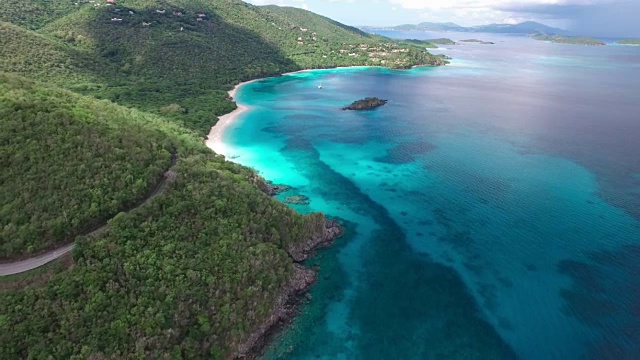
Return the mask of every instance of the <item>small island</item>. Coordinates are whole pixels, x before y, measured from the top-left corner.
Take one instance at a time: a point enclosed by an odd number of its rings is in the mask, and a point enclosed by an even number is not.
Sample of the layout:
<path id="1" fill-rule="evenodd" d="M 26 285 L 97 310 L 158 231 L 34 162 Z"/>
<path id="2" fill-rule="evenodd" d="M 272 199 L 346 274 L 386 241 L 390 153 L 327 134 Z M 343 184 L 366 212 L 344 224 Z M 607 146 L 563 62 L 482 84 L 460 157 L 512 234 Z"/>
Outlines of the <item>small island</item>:
<path id="1" fill-rule="evenodd" d="M 490 44 L 494 44 L 494 42 L 489 42 L 476 39 L 467 39 L 465 40 L 460 40 L 460 42 L 473 43 L 486 44 L 486 45 Z"/>
<path id="2" fill-rule="evenodd" d="M 539 33 L 531 36 L 531 38 L 537 40 L 542 41 L 546 41 L 554 43 L 569 44 L 579 45 L 598 46 L 604 46 L 607 44 L 597 39 L 586 37 L 575 37 L 556 35 L 548 35 Z"/>
<path id="3" fill-rule="evenodd" d="M 630 39 L 626 40 L 622 40 L 615 43 L 621 45 L 640 46 L 640 39 Z"/>
<path id="4" fill-rule="evenodd" d="M 342 110 L 354 110 L 358 111 L 365 110 L 371 110 L 377 108 L 386 104 L 389 100 L 384 100 L 374 97 L 369 97 L 364 99 L 353 102 L 352 104 L 348 106 L 343 108 Z"/>

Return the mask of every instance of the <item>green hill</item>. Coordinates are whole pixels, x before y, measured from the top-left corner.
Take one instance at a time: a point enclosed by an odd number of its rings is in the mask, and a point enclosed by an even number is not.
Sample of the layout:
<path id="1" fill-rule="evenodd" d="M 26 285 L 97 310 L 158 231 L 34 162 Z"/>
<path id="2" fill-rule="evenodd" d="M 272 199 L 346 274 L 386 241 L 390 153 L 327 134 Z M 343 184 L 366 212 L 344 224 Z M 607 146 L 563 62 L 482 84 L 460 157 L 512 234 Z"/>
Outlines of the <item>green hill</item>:
<path id="1" fill-rule="evenodd" d="M 48 23 L 71 13 L 75 11 L 79 8 L 74 1 L 58 0 L 3 0 L 0 6 L 0 22 L 11 22 L 29 29 L 38 29 Z"/>
<path id="2" fill-rule="evenodd" d="M 49 82 L 56 82 L 62 85 L 101 83 L 99 74 L 110 67 L 107 62 L 83 50 L 72 48 L 49 37 L 20 27 L 9 23 L 0 22 L 0 69 L 5 72 L 9 72 Z"/>
<path id="3" fill-rule="evenodd" d="M 90 3 L 82 3 L 64 16 L 55 15 L 52 21 L 31 20 L 30 27 L 45 23 L 38 31 L 41 36 L 25 31 L 20 34 L 5 24 L 1 29 L 11 32 L 12 40 L 0 40 L 14 44 L 0 51 L 0 63 L 5 71 L 31 76 L 35 73 L 45 74 L 47 79 L 69 89 L 168 117 L 182 125 L 205 135 L 219 116 L 234 109 L 234 104 L 226 98 L 226 91 L 237 82 L 307 68 L 322 68 L 356 65 L 381 65 L 401 68 L 424 64 L 444 64 L 444 58 L 427 54 L 423 47 L 404 44 L 402 49 L 392 40 L 368 34 L 304 10 L 272 6 L 258 7 L 234 0 L 197 1 L 177 0 L 158 1 L 122 0 L 113 6 L 94 6 Z M 13 51 L 10 47 L 24 48 L 23 42 L 37 45 L 23 50 Z M 27 21 L 22 19 L 12 20 L 4 15 L 3 19 L 19 25 Z M 8 4 L 1 3 L 0 12 L 7 13 Z M 173 104 L 174 111 L 165 111 Z M 67 0 L 53 0 L 53 4 Z"/>
<path id="4" fill-rule="evenodd" d="M 174 146 L 157 125 L 161 122 L 146 114 L 116 107 L 104 102 L 80 98 L 72 93 L 36 87 L 28 81 L 0 74 L 0 153 L 6 161 L 0 174 L 0 186 L 3 190 L 0 194 L 0 239 L 0 258 L 24 255 L 72 241 L 76 234 L 107 220 L 145 196 L 169 166 Z"/>

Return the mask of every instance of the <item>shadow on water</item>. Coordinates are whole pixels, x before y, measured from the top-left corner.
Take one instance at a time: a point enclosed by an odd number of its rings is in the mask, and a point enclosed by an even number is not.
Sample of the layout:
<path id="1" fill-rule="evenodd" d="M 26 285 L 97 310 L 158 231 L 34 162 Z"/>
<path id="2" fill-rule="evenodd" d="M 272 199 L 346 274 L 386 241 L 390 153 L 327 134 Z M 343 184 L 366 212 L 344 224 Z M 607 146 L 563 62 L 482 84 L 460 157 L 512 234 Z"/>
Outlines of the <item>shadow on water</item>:
<path id="1" fill-rule="evenodd" d="M 453 269 L 433 262 L 428 256 L 415 253 L 408 244 L 401 228 L 390 216 L 386 209 L 361 191 L 353 182 L 336 172 L 320 159 L 319 154 L 310 141 L 301 136 L 290 139 L 282 153 L 294 164 L 305 164 L 297 169 L 315 182 L 312 186 L 325 199 L 336 201 L 363 216 L 370 218 L 380 227 L 363 247 L 360 254 L 364 265 L 359 283 L 350 284 L 355 293 L 348 305 L 348 322 L 351 328 L 344 338 L 351 352 L 347 358 L 376 359 L 510 359 L 516 358 L 513 351 L 482 316 L 477 304 Z M 325 355 L 325 351 L 317 346 L 312 349 L 304 346 L 291 348 L 286 357 L 290 359 L 300 359 Z M 311 336 L 302 343 L 315 343 L 324 341 Z M 321 353 L 309 353 L 314 350 Z"/>

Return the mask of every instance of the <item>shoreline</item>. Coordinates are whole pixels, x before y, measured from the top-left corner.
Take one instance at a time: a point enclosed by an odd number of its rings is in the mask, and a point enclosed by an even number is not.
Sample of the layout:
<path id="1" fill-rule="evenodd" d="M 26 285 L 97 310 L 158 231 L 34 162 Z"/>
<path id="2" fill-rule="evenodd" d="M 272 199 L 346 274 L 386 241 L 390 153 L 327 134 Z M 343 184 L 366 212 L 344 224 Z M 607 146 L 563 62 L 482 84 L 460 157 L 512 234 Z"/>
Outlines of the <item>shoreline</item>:
<path id="1" fill-rule="evenodd" d="M 223 139 L 225 131 L 236 121 L 238 117 L 251 109 L 249 105 L 240 104 L 236 99 L 237 92 L 245 85 L 262 80 L 277 77 L 307 72 L 322 70 L 326 70 L 364 68 L 383 68 L 380 66 L 351 66 L 347 67 L 338 67 L 322 69 L 306 69 L 284 73 L 283 74 L 256 79 L 239 83 L 232 90 L 228 91 L 228 96 L 236 103 L 237 108 L 229 113 L 218 117 L 218 121 L 211 129 L 205 140 L 205 145 L 216 153 L 221 155 L 225 155 L 225 151 L 227 147 Z"/>
<path id="2" fill-rule="evenodd" d="M 344 234 L 344 230 L 337 222 L 324 218 L 324 227 L 320 235 L 313 236 L 297 246 L 286 250 L 293 262 L 294 272 L 288 282 L 282 289 L 272 311 L 267 319 L 261 324 L 251 330 L 248 337 L 235 351 L 230 354 L 229 359 L 259 359 L 265 350 L 277 337 L 283 331 L 287 328 L 298 314 L 299 309 L 302 304 L 304 295 L 313 285 L 317 279 L 317 271 L 307 268 L 300 263 L 314 255 L 317 249 L 331 246 L 336 240 Z M 228 92 L 229 97 L 236 102 L 237 107 L 234 111 L 219 117 L 218 121 L 211 129 L 205 141 L 205 145 L 218 154 L 226 156 L 228 146 L 224 141 L 224 133 L 237 119 L 241 115 L 250 110 L 250 106 L 238 103 L 235 98 L 241 87 L 250 83 L 270 78 L 320 70 L 326 70 L 380 67 L 378 66 L 355 66 L 324 69 L 306 69 L 253 80 L 240 83 Z"/>
<path id="3" fill-rule="evenodd" d="M 205 140 L 205 145 L 216 153 L 224 155 L 224 150 L 226 146 L 223 140 L 223 136 L 228 127 L 233 124 L 238 117 L 249 110 L 250 110 L 250 106 L 243 105 L 238 103 L 235 98 L 238 91 L 242 86 L 261 80 L 261 78 L 249 81 L 243 82 L 235 86 L 232 90 L 228 91 L 228 95 L 236 104 L 237 108 L 229 113 L 218 117 L 218 121 L 211 129 Z"/>

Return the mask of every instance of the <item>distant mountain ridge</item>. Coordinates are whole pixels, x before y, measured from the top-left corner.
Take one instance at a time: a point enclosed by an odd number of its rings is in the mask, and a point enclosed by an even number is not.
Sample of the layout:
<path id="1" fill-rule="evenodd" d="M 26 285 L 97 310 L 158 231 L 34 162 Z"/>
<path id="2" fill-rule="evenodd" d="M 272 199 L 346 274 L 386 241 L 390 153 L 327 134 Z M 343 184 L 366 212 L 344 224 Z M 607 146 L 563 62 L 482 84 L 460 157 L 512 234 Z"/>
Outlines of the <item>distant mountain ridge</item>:
<path id="1" fill-rule="evenodd" d="M 551 27 L 538 22 L 528 21 L 517 24 L 492 24 L 469 27 L 465 27 L 451 22 L 442 23 L 430 22 L 425 22 L 417 24 L 406 24 L 390 27 L 362 27 L 363 30 L 386 30 L 409 31 L 427 31 L 446 32 L 450 31 L 457 32 L 470 32 L 501 33 L 526 34 L 541 33 L 563 35 L 568 34 L 568 31 L 558 28 Z"/>

